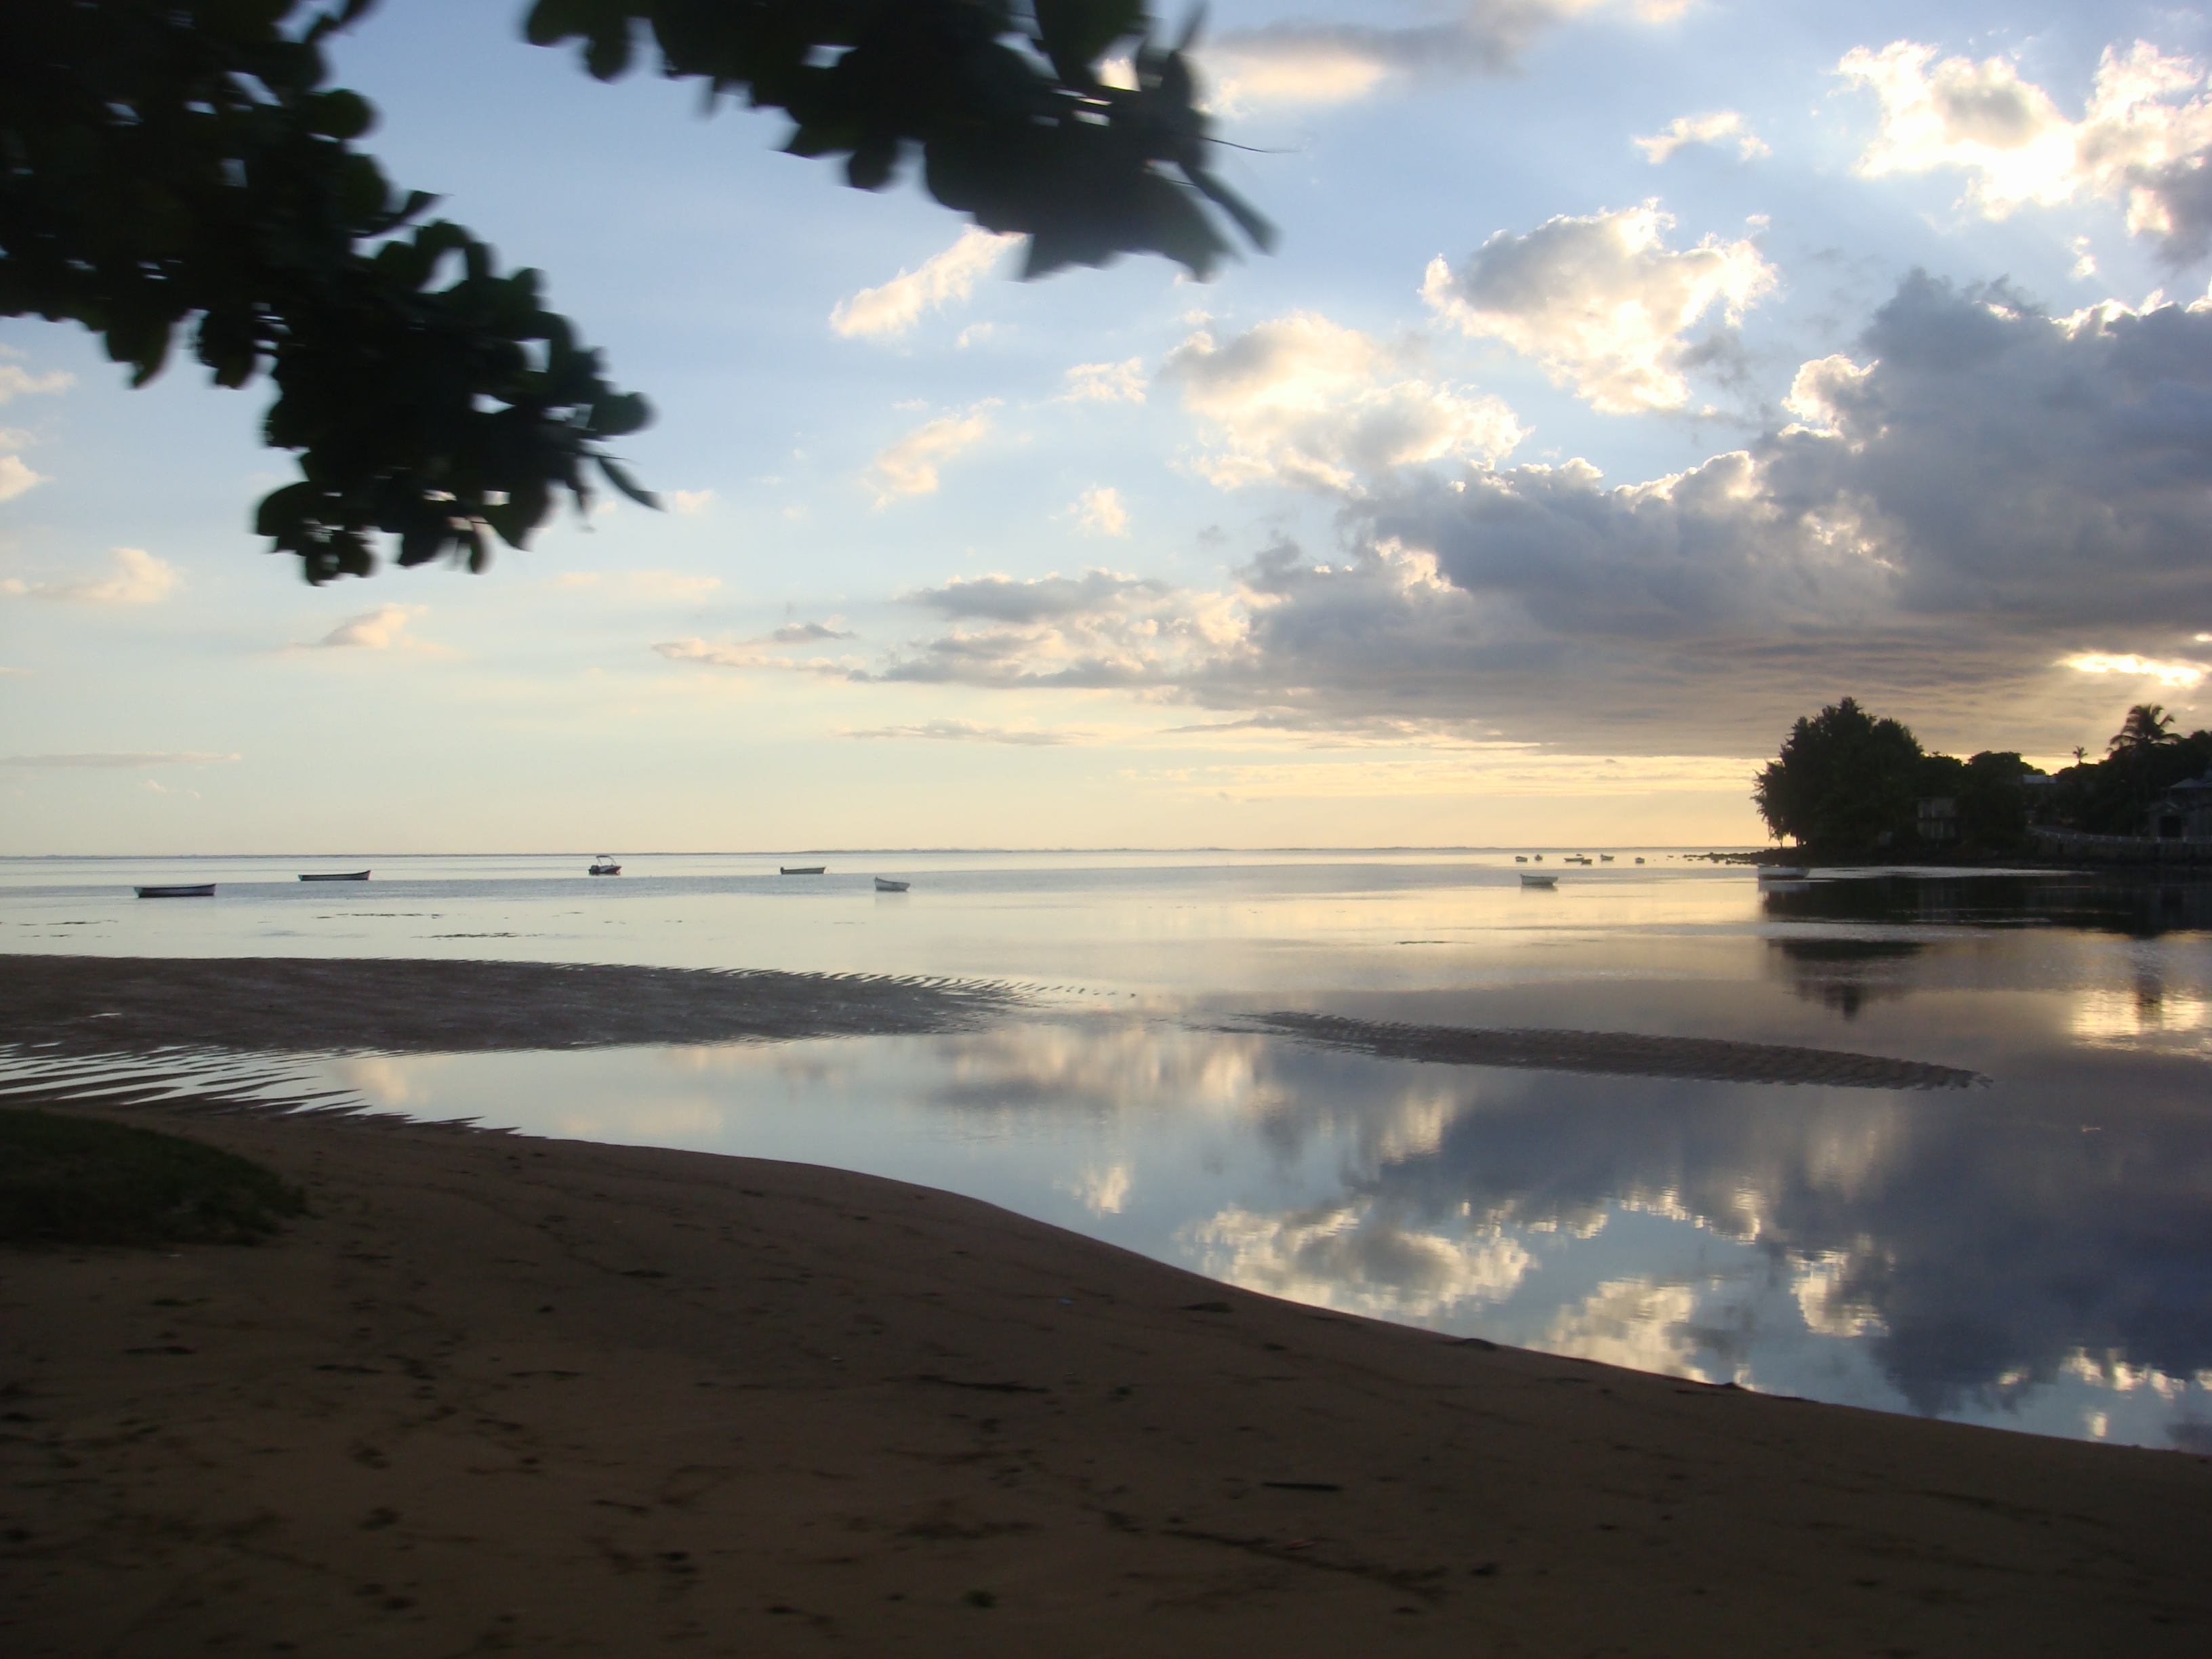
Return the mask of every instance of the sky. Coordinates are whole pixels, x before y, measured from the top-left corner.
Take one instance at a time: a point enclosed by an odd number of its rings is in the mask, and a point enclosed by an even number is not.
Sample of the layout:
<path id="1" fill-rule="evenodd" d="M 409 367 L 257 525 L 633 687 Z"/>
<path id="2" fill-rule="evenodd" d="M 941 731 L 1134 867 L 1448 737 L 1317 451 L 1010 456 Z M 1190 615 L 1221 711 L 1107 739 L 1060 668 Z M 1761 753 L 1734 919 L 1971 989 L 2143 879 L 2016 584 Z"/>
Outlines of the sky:
<path id="1" fill-rule="evenodd" d="M 2212 724 L 2212 27 L 2201 10 L 2121 3 L 1785 6 L 1746 0 L 1237 0 L 1212 5 L 1197 55 L 1225 176 L 1281 228 L 1281 244 L 1200 284 L 1156 258 L 1018 282 L 1018 246 L 969 227 L 904 178 L 880 194 L 848 189 L 834 165 L 781 155 L 782 117 L 723 108 L 646 73 L 608 87 L 519 37 L 520 0 L 386 0 L 336 47 L 337 76 L 380 112 L 366 148 L 545 287 L 657 419 L 620 451 L 668 510 L 603 501 L 473 575 L 439 566 L 311 587 L 250 533 L 252 503 L 293 473 L 258 437 L 266 386 L 218 390 L 186 359 L 137 392 L 81 330 L 0 319 L 0 854 L 835 848 L 1744 844 L 1763 840 L 1747 785 L 1797 717 L 1851 694 L 1948 752 L 2098 753 L 2136 702 Z"/>

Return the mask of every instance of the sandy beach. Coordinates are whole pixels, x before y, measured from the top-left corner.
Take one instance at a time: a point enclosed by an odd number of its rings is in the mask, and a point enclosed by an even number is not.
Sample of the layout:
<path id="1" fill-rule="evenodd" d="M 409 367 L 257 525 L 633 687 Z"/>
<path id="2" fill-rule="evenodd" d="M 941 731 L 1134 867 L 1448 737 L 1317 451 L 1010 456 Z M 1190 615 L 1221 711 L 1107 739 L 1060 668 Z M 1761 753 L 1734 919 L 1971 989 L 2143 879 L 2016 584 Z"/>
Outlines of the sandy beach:
<path id="1" fill-rule="evenodd" d="M 267 1246 L 0 1255 L 1 1644 L 12 1655 L 568 1653 L 1337 1654 L 1353 1645 L 1437 1654 L 2201 1654 L 2212 1633 L 2212 1579 L 2201 1570 L 2212 1459 L 2049 1439 L 1771 1398 L 1370 1322 L 1245 1293 L 952 1194 L 805 1165 L 333 1119 L 133 1115 L 260 1159 L 306 1188 L 314 1213 Z"/>

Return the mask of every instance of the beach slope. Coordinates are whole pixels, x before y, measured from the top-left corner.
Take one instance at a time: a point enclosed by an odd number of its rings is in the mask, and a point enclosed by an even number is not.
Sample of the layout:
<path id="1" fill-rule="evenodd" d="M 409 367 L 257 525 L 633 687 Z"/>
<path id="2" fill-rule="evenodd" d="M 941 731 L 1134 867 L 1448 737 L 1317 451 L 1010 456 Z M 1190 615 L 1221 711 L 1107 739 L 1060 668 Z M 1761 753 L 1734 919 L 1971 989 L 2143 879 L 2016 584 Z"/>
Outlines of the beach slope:
<path id="1" fill-rule="evenodd" d="M 2032 1437 L 1796 1402 L 1439 1337 L 1245 1294 L 967 1199 L 811 1166 L 362 1122 L 225 1116 L 163 1124 L 263 1161 L 306 1188 L 314 1213 L 263 1247 L 0 1254 L 0 1647 L 14 1657 L 209 1654 L 1285 1655 L 2179 1655 L 2212 1651 L 2212 1459 Z"/>

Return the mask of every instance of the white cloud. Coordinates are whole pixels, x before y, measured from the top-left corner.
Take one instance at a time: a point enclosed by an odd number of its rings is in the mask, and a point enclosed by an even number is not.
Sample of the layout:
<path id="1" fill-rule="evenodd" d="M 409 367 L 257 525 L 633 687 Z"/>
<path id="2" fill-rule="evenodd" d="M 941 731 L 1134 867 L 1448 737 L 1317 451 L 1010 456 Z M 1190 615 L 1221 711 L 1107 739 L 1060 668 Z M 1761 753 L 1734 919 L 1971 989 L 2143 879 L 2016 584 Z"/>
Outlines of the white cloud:
<path id="1" fill-rule="evenodd" d="M 9 500 L 48 480 L 46 477 L 33 471 L 15 453 L 0 453 L 0 501 Z"/>
<path id="2" fill-rule="evenodd" d="M 2086 655 L 2082 641 L 2126 640 L 2148 674 L 2195 669 L 2211 599 L 2203 555 L 2212 529 L 2212 305 L 2138 313 L 2114 304 L 2054 318 L 2002 285 L 1962 290 L 1915 273 L 1878 312 L 1850 353 L 1808 362 L 1796 375 L 1790 422 L 1679 473 L 1615 484 L 1586 462 L 1398 471 L 1347 491 L 1339 520 L 1345 546 L 1316 556 L 1287 540 L 1250 558 L 1218 592 L 1116 574 L 964 580 L 906 596 L 948 620 L 861 678 L 1010 690 L 1105 689 L 1228 712 L 1253 741 L 1542 742 L 1541 755 L 1446 757 L 1400 780 L 1407 787 L 1450 789 L 1453 765 L 1505 768 L 1528 793 L 1639 787 L 1722 787 L 1794 717 L 1848 690 L 1921 725 L 1925 737 L 1986 729 L 2032 753 L 2061 753 L 2109 712 L 2094 676 L 2057 665 Z M 1200 782 L 1286 795 L 1297 781 L 1254 772 Z M 1636 757 L 1670 764 L 1630 775 Z M 2115 653 L 2105 679 L 2130 670 Z"/>
<path id="3" fill-rule="evenodd" d="M 2212 240 L 2212 96 L 2203 65 L 2138 40 L 2124 52 L 2109 46 L 2103 53 L 2081 119 L 2069 121 L 2043 88 L 2022 79 L 2008 58 L 1937 59 L 1937 48 L 1900 40 L 1881 50 L 1855 49 L 1839 62 L 1836 73 L 1875 92 L 1882 102 L 1879 128 L 1856 164 L 1868 177 L 1951 168 L 1967 173 L 1966 203 L 1990 218 L 2002 217 L 2021 206 L 2101 200 L 2124 204 L 2130 231 L 2156 241 L 2163 256 L 2178 261 L 2203 256 Z"/>
<path id="4" fill-rule="evenodd" d="M 406 649 L 434 649 L 406 635 L 410 618 L 426 612 L 428 606 L 392 605 L 346 619 L 318 641 L 295 643 L 293 649 L 356 648 L 371 650 Z"/>
<path id="5" fill-rule="evenodd" d="M 1096 568 L 1074 578 L 1054 575 L 1026 580 L 999 575 L 960 580 L 905 596 L 909 603 L 939 612 L 951 624 L 947 631 L 891 653 L 878 671 L 855 677 L 885 682 L 1072 688 L 1164 689 L 1234 645 L 1242 629 L 1229 597 L 1192 593 L 1160 581 Z"/>
<path id="6" fill-rule="evenodd" d="M 1061 397 L 1066 401 L 1145 402 L 1146 393 L 1140 359 L 1133 357 L 1119 363 L 1097 362 L 1074 365 L 1066 372 L 1069 386 Z"/>
<path id="7" fill-rule="evenodd" d="M 1717 145 L 1732 141 L 1741 160 L 1750 161 L 1770 154 L 1770 147 L 1752 131 L 1741 113 L 1732 111 L 1718 111 L 1699 115 L 1678 117 L 1659 133 L 1631 140 L 1653 166 L 1662 164 L 1680 149 L 1692 145 Z"/>
<path id="8" fill-rule="evenodd" d="M 985 399 L 963 412 L 941 416 L 927 422 L 886 447 L 874 457 L 869 485 L 879 508 L 901 495 L 933 493 L 939 488 L 938 465 L 971 447 L 984 437 L 990 428 L 987 411 L 997 406 L 998 399 Z"/>
<path id="9" fill-rule="evenodd" d="M 1471 337 L 1496 338 L 1537 361 L 1597 409 L 1613 413 L 1680 408 L 1690 397 L 1684 373 L 1699 359 L 1684 334 L 1717 307 L 1729 327 L 1776 283 L 1775 272 L 1748 239 L 1724 244 L 1710 236 L 1687 250 L 1668 249 L 1662 238 L 1674 222 L 1649 202 L 1620 212 L 1553 218 L 1523 237 L 1503 231 L 1490 238 L 1457 272 L 1440 256 L 1427 269 L 1422 293 L 1431 306 Z"/>
<path id="10" fill-rule="evenodd" d="M 22 754 L 0 756 L 0 767 L 62 769 L 134 769 L 171 765 L 200 765 L 238 762 L 243 757 L 240 754 L 203 751 L 146 751 L 117 752 L 99 751 L 74 753 Z"/>
<path id="11" fill-rule="evenodd" d="M 1654 21 L 1679 14 L 1686 0 L 1461 0 L 1442 21 L 1402 26 L 1298 21 L 1228 30 L 1202 38 L 1194 53 L 1203 64 L 1210 106 L 1230 113 L 1261 104 L 1331 104 L 1364 97 L 1393 79 L 1510 72 L 1521 54 L 1540 34 L 1582 14 L 1610 8 Z"/>
<path id="12" fill-rule="evenodd" d="M 831 327 L 842 337 L 894 337 L 910 330 L 926 309 L 940 309 L 948 302 L 967 299 L 975 283 L 1007 248 L 1021 240 L 1018 236 L 997 234 L 969 224 L 951 246 L 910 271 L 903 270 L 883 286 L 863 289 L 836 304 L 830 315 Z"/>
<path id="13" fill-rule="evenodd" d="M 717 498 L 714 489 L 697 490 L 676 489 L 665 492 L 663 497 L 675 512 L 682 515 L 694 517 L 702 515 Z"/>
<path id="14" fill-rule="evenodd" d="M 0 363 L 0 404 L 4 404 L 17 396 L 52 393 L 64 390 L 74 383 L 74 376 L 64 371 L 52 371 L 42 375 L 35 375 L 14 364 Z"/>
<path id="15" fill-rule="evenodd" d="M 582 571 L 562 573 L 553 579 L 555 587 L 565 590 L 618 591 L 650 600 L 701 601 L 722 586 L 721 579 L 714 576 L 659 569 L 610 573 Z"/>
<path id="16" fill-rule="evenodd" d="M 2185 661 L 2161 661 L 2129 654 L 2086 653 L 2063 659 L 2062 665 L 2079 672 L 2094 675 L 2112 675 L 2151 679 L 2164 686 L 2174 689 L 2192 689 L 2203 682 L 2209 671 L 2204 665 Z"/>
<path id="17" fill-rule="evenodd" d="M 775 629 L 769 637 L 774 642 L 785 644 L 849 640 L 858 637 L 855 633 L 841 626 L 844 619 L 841 617 L 831 617 L 827 623 L 808 622 L 787 623 Z"/>
<path id="18" fill-rule="evenodd" d="M 177 587 L 182 579 L 175 567 L 142 549 L 118 547 L 110 550 L 115 572 L 108 576 L 56 582 L 30 582 L 14 578 L 0 582 L 0 592 L 58 601 L 97 604 L 145 604 L 161 601 Z"/>
<path id="19" fill-rule="evenodd" d="M 763 649 L 762 641 L 746 641 L 714 643 L 696 637 L 654 644 L 651 649 L 665 659 L 702 666 L 744 671 L 763 670 L 802 672 L 835 678 L 854 677 L 861 667 L 858 659 L 817 657 L 801 659 Z M 830 634 L 827 637 L 843 638 L 850 635 Z"/>
<path id="20" fill-rule="evenodd" d="M 1110 487 L 1096 486 L 1084 491 L 1071 508 L 1079 529 L 1088 533 L 1125 538 L 1129 533 L 1129 516 L 1115 489 Z"/>
<path id="21" fill-rule="evenodd" d="M 1402 465 L 1457 459 L 1493 459 L 1514 448 L 1523 434 L 1510 408 L 1494 397 L 1476 396 L 1403 374 L 1399 354 L 1364 334 L 1310 313 L 1299 313 L 1259 325 L 1224 343 L 1201 329 L 1169 355 L 1157 379 L 1180 390 L 1184 405 L 1212 425 L 1220 446 L 1196 460 L 1196 471 L 1223 488 L 1267 481 L 1341 490 Z"/>
<path id="22" fill-rule="evenodd" d="M 975 742 L 1017 746 L 1055 746 L 1082 740 L 1083 734 L 1066 728 L 1046 730 L 985 726 L 963 720 L 938 719 L 910 725 L 844 732 L 843 736 L 858 739 Z"/>

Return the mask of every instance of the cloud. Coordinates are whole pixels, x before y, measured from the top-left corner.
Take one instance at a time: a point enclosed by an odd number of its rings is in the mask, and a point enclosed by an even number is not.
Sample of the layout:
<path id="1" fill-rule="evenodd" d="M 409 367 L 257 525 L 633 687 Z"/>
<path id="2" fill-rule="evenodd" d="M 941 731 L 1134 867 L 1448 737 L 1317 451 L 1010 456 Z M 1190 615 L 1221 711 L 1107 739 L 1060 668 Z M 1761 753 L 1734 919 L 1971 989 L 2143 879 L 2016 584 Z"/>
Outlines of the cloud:
<path id="1" fill-rule="evenodd" d="M 1087 363 L 1073 366 L 1065 373 L 1070 386 L 1060 396 L 1066 401 L 1145 402 L 1146 392 L 1140 359 L 1133 357 L 1118 363 Z"/>
<path id="2" fill-rule="evenodd" d="M 1179 390 L 1184 406 L 1209 424 L 1219 445 L 1194 461 L 1195 470 L 1223 489 L 1265 481 L 1340 491 L 1400 466 L 1452 459 L 1495 459 L 1521 442 L 1522 430 L 1504 403 L 1406 374 L 1400 352 L 1315 313 L 1299 313 L 1261 324 L 1223 343 L 1201 329 L 1170 353 L 1156 379 Z"/>
<path id="3" fill-rule="evenodd" d="M 703 514 L 717 498 L 717 492 L 711 489 L 696 490 L 669 490 L 662 496 L 678 514 L 695 517 Z"/>
<path id="4" fill-rule="evenodd" d="M 761 649 L 761 641 L 728 641 L 717 645 L 696 637 L 653 644 L 652 650 L 667 660 L 709 667 L 745 671 L 760 670 L 793 672 L 838 678 L 855 677 L 861 665 L 854 659 L 836 659 L 821 657 L 799 659 Z M 849 635 L 829 635 L 833 639 Z"/>
<path id="5" fill-rule="evenodd" d="M 850 640 L 858 637 L 854 632 L 836 626 L 844 619 L 833 617 L 828 624 L 810 622 L 788 623 L 779 627 L 768 637 L 776 643 L 801 643 L 824 641 Z"/>
<path id="6" fill-rule="evenodd" d="M 1510 739 L 1607 759 L 1757 756 L 1794 716 L 1850 691 L 1919 723 L 1925 737 L 1983 729 L 2033 753 L 2059 753 L 2115 713 L 2132 660 L 2150 676 L 2197 666 L 2212 588 L 2212 304 L 2137 312 L 2115 303 L 2055 317 L 2003 283 L 1961 289 L 1914 272 L 1876 313 L 1850 352 L 1804 364 L 1783 418 L 1747 445 L 1676 473 L 1616 484 L 1586 462 L 1396 471 L 1344 494 L 1337 548 L 1316 555 L 1285 539 L 1254 555 L 1212 592 L 1102 571 L 1023 581 L 1001 575 L 908 594 L 951 625 L 906 645 L 864 678 L 1012 689 L 1108 689 L 1234 714 L 1253 736 L 1392 731 L 1433 742 Z M 2105 675 L 2059 664 L 2107 662 Z"/>
<path id="7" fill-rule="evenodd" d="M 580 571 L 563 573 L 553 578 L 555 587 L 566 590 L 617 590 L 647 599 L 686 601 L 702 600 L 722 586 L 721 579 L 709 575 L 653 569 L 613 573 Z"/>
<path id="8" fill-rule="evenodd" d="M 52 371 L 42 375 L 35 375 L 14 364 L 0 362 L 0 404 L 5 404 L 18 395 L 34 395 L 58 392 L 74 384 L 74 375 L 63 371 Z"/>
<path id="9" fill-rule="evenodd" d="M 1264 103 L 1329 104 L 1364 97 L 1394 78 L 1507 74 L 1538 36 L 1583 14 L 1612 7 L 1646 19 L 1662 19 L 1678 14 L 1686 0 L 1633 0 L 1623 6 L 1612 0 L 1460 0 L 1443 21 L 1395 27 L 1369 23 L 1291 21 L 1226 31 L 1202 39 L 1194 52 L 1205 67 L 1212 106 L 1231 111 Z"/>
<path id="10" fill-rule="evenodd" d="M 913 604 L 936 611 L 952 622 L 951 629 L 890 653 L 880 669 L 854 678 L 883 682 L 1133 690 L 1164 688 L 1232 645 L 1239 631 L 1231 602 L 1223 596 L 1194 594 L 1158 581 L 1095 568 L 1075 579 L 1056 575 L 1023 580 L 1000 575 L 958 580 L 904 596 Z"/>
<path id="11" fill-rule="evenodd" d="M 0 453 L 0 501 L 9 500 L 48 480 L 46 477 L 33 471 L 15 454 Z"/>
<path id="12" fill-rule="evenodd" d="M 1770 147 L 1750 129 L 1744 118 L 1735 111 L 1718 111 L 1700 115 L 1679 117 L 1660 133 L 1631 140 L 1653 166 L 1662 164 L 1680 149 L 1692 145 L 1716 145 L 1732 140 L 1741 160 L 1749 161 L 1771 154 Z"/>
<path id="13" fill-rule="evenodd" d="M 1009 247 L 1022 240 L 1018 236 L 997 234 L 969 224 L 952 245 L 911 271 L 903 270 L 883 286 L 863 289 L 836 304 L 830 315 L 831 327 L 843 337 L 890 338 L 902 335 L 913 327 L 926 309 L 940 310 L 948 302 L 967 299 L 977 281 Z"/>
<path id="14" fill-rule="evenodd" d="M 2049 206 L 2095 200 L 2124 204 L 2128 229 L 2154 242 L 2161 257 L 2177 263 L 2202 258 L 2212 246 L 2212 100 L 2203 66 L 2138 40 L 2126 51 L 2105 48 L 2081 119 L 2068 120 L 2045 89 L 2021 78 L 2010 58 L 1938 58 L 1936 47 L 1899 40 L 1880 51 L 1857 48 L 1840 60 L 1835 73 L 1880 97 L 1880 125 L 1856 164 L 1867 177 L 1954 168 L 1968 175 L 1965 203 L 1990 218 L 2002 218 L 2026 204 Z"/>
<path id="15" fill-rule="evenodd" d="M 1126 538 L 1128 534 L 1129 516 L 1115 488 L 1095 486 L 1083 492 L 1071 508 L 1079 529 L 1087 533 Z"/>
<path id="16" fill-rule="evenodd" d="M 938 465 L 978 443 L 990 429 L 987 411 L 997 406 L 998 399 L 986 399 L 961 413 L 945 416 L 927 422 L 889 446 L 874 457 L 870 487 L 880 508 L 900 495 L 933 493 L 939 488 Z"/>
<path id="17" fill-rule="evenodd" d="M 984 743 L 1018 746 L 1055 746 L 1081 740 L 1080 736 L 1064 730 L 1042 730 L 985 726 L 962 720 L 933 720 L 916 724 L 848 732 L 842 734 L 852 738 L 876 740 L 922 740 Z"/>
<path id="18" fill-rule="evenodd" d="M 242 757 L 240 754 L 199 751 L 94 752 L 0 755 L 0 767 L 61 769 L 133 769 L 175 765 L 202 765 L 239 762 Z"/>
<path id="19" fill-rule="evenodd" d="M 1724 244 L 1710 236 L 1690 249 L 1669 250 L 1662 239 L 1674 222 L 1649 201 L 1636 208 L 1583 217 L 1556 216 L 1523 237 L 1503 231 L 1492 237 L 1455 272 L 1440 256 L 1427 269 L 1422 293 L 1431 307 L 1471 337 L 1496 338 L 1540 362 L 1550 374 L 1601 411 L 1621 412 L 1680 408 L 1690 397 L 1684 374 L 1698 356 L 1685 333 L 1718 307 L 1726 327 L 1775 285 L 1775 272 L 1748 239 Z"/>
<path id="20" fill-rule="evenodd" d="M 115 546 L 109 554 L 115 568 L 112 575 L 58 582 L 28 582 L 15 578 L 0 582 L 0 592 L 57 601 L 95 604 L 149 604 L 166 599 L 180 583 L 180 574 L 175 567 L 142 549 Z M 4 468 L 0 468 L 0 479 L 4 479 Z"/>
<path id="21" fill-rule="evenodd" d="M 293 643 L 292 650 L 343 649 L 437 651 L 443 650 L 408 636 L 406 631 L 412 618 L 426 612 L 428 606 L 392 605 L 346 619 L 318 641 Z"/>
<path id="22" fill-rule="evenodd" d="M 2176 689 L 2192 689 L 2203 683 L 2209 671 L 2204 665 L 2185 661 L 2159 661 L 2130 654 L 2112 654 L 2087 653 L 2065 659 L 2061 665 L 2079 672 L 2094 675 L 2114 675 L 2153 679 L 2163 686 Z"/>

